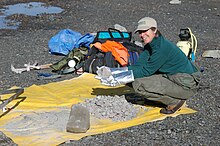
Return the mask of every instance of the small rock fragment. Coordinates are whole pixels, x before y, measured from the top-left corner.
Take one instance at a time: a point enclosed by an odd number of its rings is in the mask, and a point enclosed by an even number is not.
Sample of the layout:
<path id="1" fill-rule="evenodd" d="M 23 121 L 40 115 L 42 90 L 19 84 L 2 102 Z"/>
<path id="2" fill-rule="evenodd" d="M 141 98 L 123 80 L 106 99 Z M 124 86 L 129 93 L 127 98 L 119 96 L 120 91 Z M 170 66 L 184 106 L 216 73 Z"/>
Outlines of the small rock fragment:
<path id="1" fill-rule="evenodd" d="M 172 0 L 168 3 L 173 4 L 181 4 L 181 1 L 177 0 Z"/>

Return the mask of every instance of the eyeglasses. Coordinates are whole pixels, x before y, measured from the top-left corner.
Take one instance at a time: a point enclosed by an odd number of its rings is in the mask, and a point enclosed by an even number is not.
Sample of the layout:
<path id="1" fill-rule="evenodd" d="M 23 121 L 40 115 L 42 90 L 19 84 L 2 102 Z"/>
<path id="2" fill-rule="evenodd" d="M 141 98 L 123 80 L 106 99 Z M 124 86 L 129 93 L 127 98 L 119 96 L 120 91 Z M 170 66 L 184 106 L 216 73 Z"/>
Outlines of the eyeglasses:
<path id="1" fill-rule="evenodd" d="M 146 32 L 151 29 L 146 29 L 148 30 L 140 30 L 139 29 L 138 34 L 141 34 Z"/>

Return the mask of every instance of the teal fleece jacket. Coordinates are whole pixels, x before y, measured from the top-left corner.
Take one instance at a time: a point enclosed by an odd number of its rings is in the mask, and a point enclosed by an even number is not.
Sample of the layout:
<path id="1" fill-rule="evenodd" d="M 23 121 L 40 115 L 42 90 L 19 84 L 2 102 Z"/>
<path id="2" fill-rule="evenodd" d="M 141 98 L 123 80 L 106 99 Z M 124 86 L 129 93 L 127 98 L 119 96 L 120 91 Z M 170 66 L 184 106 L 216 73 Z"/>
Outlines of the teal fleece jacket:
<path id="1" fill-rule="evenodd" d="M 186 73 L 191 74 L 198 71 L 197 70 L 196 68 L 181 50 L 173 43 L 164 38 L 161 34 L 160 36 L 154 38 L 150 44 L 145 45 L 144 50 L 140 55 L 139 59 L 135 65 L 128 66 L 128 69 L 133 71 L 134 77 L 135 78 L 140 78 L 149 76 L 155 74 L 167 74 L 169 75 L 179 73 Z"/>

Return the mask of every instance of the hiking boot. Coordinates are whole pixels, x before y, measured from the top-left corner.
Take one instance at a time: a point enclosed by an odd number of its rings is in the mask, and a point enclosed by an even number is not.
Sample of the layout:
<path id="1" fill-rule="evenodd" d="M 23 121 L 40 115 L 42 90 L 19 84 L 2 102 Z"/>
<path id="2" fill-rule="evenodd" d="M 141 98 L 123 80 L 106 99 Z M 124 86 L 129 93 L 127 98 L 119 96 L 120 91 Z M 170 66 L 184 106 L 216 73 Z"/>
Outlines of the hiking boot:
<path id="1" fill-rule="evenodd" d="M 180 100 L 177 104 L 173 105 L 169 105 L 165 108 L 162 108 L 160 111 L 160 113 L 165 114 L 172 114 L 181 109 L 181 108 L 184 104 L 186 100 Z"/>

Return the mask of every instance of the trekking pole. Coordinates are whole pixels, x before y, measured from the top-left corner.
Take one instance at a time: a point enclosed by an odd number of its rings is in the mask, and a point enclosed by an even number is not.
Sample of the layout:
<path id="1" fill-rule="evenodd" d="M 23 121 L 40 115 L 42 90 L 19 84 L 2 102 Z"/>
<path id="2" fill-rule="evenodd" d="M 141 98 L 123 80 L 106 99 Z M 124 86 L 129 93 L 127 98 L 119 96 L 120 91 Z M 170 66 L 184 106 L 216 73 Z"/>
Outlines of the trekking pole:
<path id="1" fill-rule="evenodd" d="M 11 101 L 15 99 L 24 92 L 24 89 L 22 88 L 18 88 L 20 89 L 16 89 L 6 90 L 1 92 L 0 95 L 7 94 L 16 93 L 9 98 L 4 100 L 0 99 L 0 100 L 2 103 L 0 105 L 0 109 L 4 111 L 6 105 L 11 102 Z"/>

